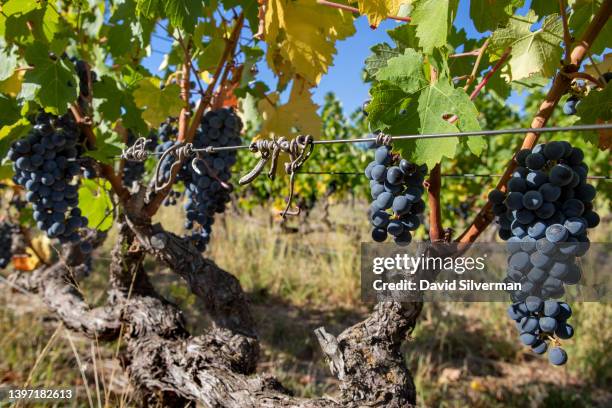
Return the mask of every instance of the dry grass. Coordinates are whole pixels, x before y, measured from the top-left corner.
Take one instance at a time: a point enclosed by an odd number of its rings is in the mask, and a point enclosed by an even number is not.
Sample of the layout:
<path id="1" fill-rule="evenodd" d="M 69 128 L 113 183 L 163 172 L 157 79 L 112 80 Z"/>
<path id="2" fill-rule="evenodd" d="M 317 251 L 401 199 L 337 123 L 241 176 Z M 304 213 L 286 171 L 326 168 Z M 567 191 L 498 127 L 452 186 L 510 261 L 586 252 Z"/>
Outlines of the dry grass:
<path id="1" fill-rule="evenodd" d="M 334 334 L 363 318 L 368 308 L 359 301 L 359 243 L 367 240 L 367 224 L 363 222 L 365 206 L 336 205 L 332 209 L 332 219 L 337 225 L 330 230 L 323 229 L 314 214 L 309 224 L 293 225 L 308 234 L 283 232 L 264 209 L 248 215 L 229 214 L 218 218 L 213 230 L 213 240 L 206 255 L 238 277 L 250 297 L 263 344 L 260 371 L 270 372 L 298 394 L 306 396 L 336 393 L 336 381 L 329 373 L 313 333 L 322 324 Z M 505 303 L 446 303 L 425 305 L 423 318 L 405 346 L 406 361 L 415 375 L 421 406 L 430 407 L 511 407 L 520 406 L 569 407 L 612 406 L 612 395 L 606 387 L 612 380 L 612 304 L 574 304 L 576 334 L 567 347 L 571 361 L 566 367 L 554 368 L 519 346 L 513 326 L 505 315 Z M 38 387 L 69 386 L 78 389 L 78 401 L 70 406 L 132 406 L 131 392 L 115 358 L 118 344 L 100 345 L 73 335 L 69 339 L 63 329 L 42 353 L 59 324 L 46 313 L 45 305 L 0 287 L 0 384 L 24 385 L 31 374 L 31 384 Z M 196 300 L 173 274 L 148 260 L 146 266 L 159 290 L 187 310 L 187 318 L 196 334 L 206 324 L 195 306 Z M 96 271 L 82 286 L 92 303 L 102 303 L 105 277 L 108 265 L 108 251 L 114 240 L 112 234 L 106 246 L 97 253 Z M 179 209 L 164 209 L 160 216 L 165 226 L 177 232 L 181 231 Z M 601 230 L 595 240 L 610 242 L 610 230 Z"/>

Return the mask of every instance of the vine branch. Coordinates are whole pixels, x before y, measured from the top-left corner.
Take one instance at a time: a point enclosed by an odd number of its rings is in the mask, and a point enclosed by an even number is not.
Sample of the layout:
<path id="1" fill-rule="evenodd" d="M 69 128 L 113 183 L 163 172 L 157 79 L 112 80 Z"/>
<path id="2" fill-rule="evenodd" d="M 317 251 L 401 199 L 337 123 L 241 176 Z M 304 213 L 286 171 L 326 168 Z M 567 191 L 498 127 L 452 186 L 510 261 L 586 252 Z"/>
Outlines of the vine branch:
<path id="1" fill-rule="evenodd" d="M 488 37 L 482 47 L 478 50 L 477 54 L 477 58 L 475 62 L 472 70 L 468 78 L 464 87 L 464 90 L 467 91 L 475 79 L 478 72 L 478 69 L 485 52 L 488 47 L 490 40 Z"/>
<path id="2" fill-rule="evenodd" d="M 361 14 L 358 8 L 353 7 L 346 5 L 332 2 L 324 0 L 317 0 L 317 4 L 322 5 L 329 7 L 347 11 L 354 13 Z M 395 16 L 387 15 L 386 18 L 406 22 L 410 22 L 412 18 L 408 17 Z"/>

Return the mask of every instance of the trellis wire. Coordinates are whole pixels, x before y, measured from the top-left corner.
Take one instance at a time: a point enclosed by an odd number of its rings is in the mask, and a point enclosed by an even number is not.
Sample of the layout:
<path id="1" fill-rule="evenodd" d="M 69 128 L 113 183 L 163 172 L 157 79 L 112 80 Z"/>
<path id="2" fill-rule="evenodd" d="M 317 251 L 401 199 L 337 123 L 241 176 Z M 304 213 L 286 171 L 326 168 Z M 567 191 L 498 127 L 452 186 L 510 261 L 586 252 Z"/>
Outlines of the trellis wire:
<path id="1" fill-rule="evenodd" d="M 295 174 L 312 175 L 361 175 L 365 176 L 364 172 L 352 171 L 300 171 Z M 465 173 L 461 174 L 441 174 L 441 177 L 452 178 L 498 178 L 503 176 L 500 174 L 482 174 Z M 587 179 L 594 180 L 606 180 L 604 181 L 612 180 L 612 177 L 608 176 L 587 176 Z"/>
<path id="2" fill-rule="evenodd" d="M 590 125 L 581 125 L 557 127 L 529 128 L 504 129 L 494 130 L 485 130 L 454 133 L 445 133 L 423 134 L 405 135 L 389 136 L 391 141 L 398 140 L 407 140 L 430 139 L 453 137 L 492 136 L 497 136 L 509 134 L 538 133 L 548 133 L 572 131 L 588 131 L 612 129 L 612 124 L 594 124 Z M 354 143 L 375 142 L 379 139 L 375 136 L 372 137 L 343 139 L 335 139 L 315 140 L 311 143 L 315 145 L 320 145 Z M 218 147 L 192 148 L 191 152 L 215 153 L 225 151 L 243 150 L 250 149 L 252 145 L 241 145 Z M 161 156 L 166 152 L 147 152 L 147 156 Z M 120 158 L 123 156 L 117 156 L 114 158 Z"/>
<path id="3" fill-rule="evenodd" d="M 557 127 L 529 128 L 504 129 L 494 130 L 486 130 L 452 133 L 444 133 L 422 134 L 404 135 L 390 136 L 392 141 L 401 140 L 435 139 L 439 138 L 456 137 L 485 136 L 496 136 L 508 134 L 539 133 L 549 133 L 571 131 L 587 131 L 612 129 L 612 124 L 594 124 L 590 125 L 561 126 Z M 313 140 L 313 144 L 318 145 L 334 144 L 353 143 L 376 142 L 378 137 L 373 137 L 342 139 Z M 193 149 L 194 152 L 216 153 L 217 152 L 239 150 L 249 149 L 251 145 L 238 145 L 236 146 L 214 147 L 210 146 L 205 148 Z"/>

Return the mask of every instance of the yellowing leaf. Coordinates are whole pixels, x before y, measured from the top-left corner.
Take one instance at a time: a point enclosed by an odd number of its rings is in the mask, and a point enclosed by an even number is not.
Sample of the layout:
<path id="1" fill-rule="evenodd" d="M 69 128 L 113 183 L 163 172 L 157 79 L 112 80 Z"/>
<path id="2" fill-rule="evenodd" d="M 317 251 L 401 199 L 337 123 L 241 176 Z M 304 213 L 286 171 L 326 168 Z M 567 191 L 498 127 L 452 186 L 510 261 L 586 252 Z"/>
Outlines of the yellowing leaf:
<path id="1" fill-rule="evenodd" d="M 268 0 L 265 17 L 265 39 L 268 45 L 267 60 L 270 67 L 277 74 L 289 79 L 294 72 L 307 80 L 312 85 L 317 84 L 321 77 L 332 63 L 333 56 L 336 52 L 335 41 L 351 36 L 355 32 L 352 15 L 341 10 L 318 5 L 316 0 Z"/>
<path id="2" fill-rule="evenodd" d="M 6 94 L 14 97 L 20 92 L 23 80 L 23 75 L 24 75 L 23 71 L 15 71 L 13 75 L 3 81 L 0 81 L 0 93 Z"/>
<path id="3" fill-rule="evenodd" d="M 41 234 L 31 240 L 31 245 L 33 249 L 32 253 L 39 259 L 44 262 L 50 262 L 52 257 L 51 246 L 51 241 L 45 234 Z"/>
<path id="4" fill-rule="evenodd" d="M 599 72 L 604 73 L 612 71 L 612 53 L 608 53 L 604 55 L 603 61 L 596 62 L 596 67 L 591 64 L 586 64 L 583 69 L 585 73 L 589 74 L 596 78 L 599 77 Z"/>
<path id="5" fill-rule="evenodd" d="M 277 107 L 269 102 L 277 103 L 278 98 L 278 94 L 274 93 L 261 100 L 259 104 L 259 109 L 263 118 L 263 122 L 260 134 L 261 137 L 270 138 L 283 136 L 289 139 L 300 134 L 309 134 L 316 138 L 320 137 L 321 125 L 321 120 L 317 112 L 318 106 L 312 102 L 310 90 L 303 81 L 295 80 L 291 92 L 289 100 L 286 104 Z"/>
<path id="6" fill-rule="evenodd" d="M 134 99 L 138 107 L 144 109 L 142 117 L 149 125 L 155 127 L 165 120 L 168 116 L 178 116 L 184 102 L 180 98 L 180 87 L 174 83 L 166 86 L 160 90 L 160 80 L 153 77 L 142 79 L 138 84 L 137 89 L 133 92 Z"/>
<path id="7" fill-rule="evenodd" d="M 387 16 L 395 16 L 400 14 L 400 7 L 403 5 L 407 5 L 411 2 L 404 0 L 357 0 L 358 6 L 360 14 L 367 16 L 370 28 L 377 28 L 381 21 L 387 18 Z M 351 2 L 355 4 L 354 0 Z"/>
<path id="8" fill-rule="evenodd" d="M 14 269 L 20 271 L 26 271 L 26 272 L 34 270 L 38 265 L 40 263 L 37 257 L 33 253 L 32 249 L 26 248 L 26 254 L 21 254 L 13 256 L 11 260 L 13 264 Z"/>

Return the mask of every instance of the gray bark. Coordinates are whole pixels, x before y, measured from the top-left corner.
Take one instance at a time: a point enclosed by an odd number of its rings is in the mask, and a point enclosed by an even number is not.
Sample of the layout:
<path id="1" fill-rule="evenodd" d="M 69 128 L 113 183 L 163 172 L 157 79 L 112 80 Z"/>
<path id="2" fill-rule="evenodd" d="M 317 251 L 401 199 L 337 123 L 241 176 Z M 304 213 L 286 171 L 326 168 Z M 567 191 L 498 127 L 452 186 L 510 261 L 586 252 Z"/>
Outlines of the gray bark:
<path id="1" fill-rule="evenodd" d="M 404 407 L 415 405 L 416 400 L 415 387 L 411 376 L 404 364 L 400 351 L 401 344 L 414 325 L 421 310 L 421 304 L 378 303 L 367 319 L 347 329 L 336 338 L 320 327 L 316 333 L 332 371 L 340 379 L 341 401 L 326 398 L 306 399 L 293 397 L 276 379 L 263 375 L 253 375 L 259 354 L 259 345 L 252 316 L 249 311 L 247 299 L 235 277 L 201 256 L 186 240 L 137 218 L 127 218 L 127 222 L 120 227 L 120 237 L 113 250 L 107 304 L 101 308 L 89 308 L 70 277 L 69 267 L 62 262 L 27 276 L 16 274 L 12 280 L 31 291 L 40 293 L 50 307 L 70 329 L 103 340 L 116 339 L 122 326 L 126 349 L 122 356 L 122 363 L 134 385 L 141 393 L 143 404 L 160 403 L 165 406 L 183 406 L 190 401 L 197 401 L 207 407 Z M 169 267 L 186 281 L 193 293 L 202 299 L 213 324 L 204 335 L 193 336 L 187 331 L 181 310 L 156 293 L 141 264 L 147 252 Z"/>

